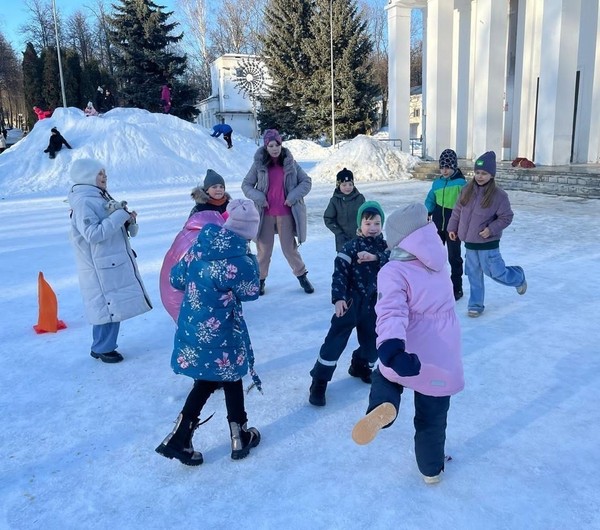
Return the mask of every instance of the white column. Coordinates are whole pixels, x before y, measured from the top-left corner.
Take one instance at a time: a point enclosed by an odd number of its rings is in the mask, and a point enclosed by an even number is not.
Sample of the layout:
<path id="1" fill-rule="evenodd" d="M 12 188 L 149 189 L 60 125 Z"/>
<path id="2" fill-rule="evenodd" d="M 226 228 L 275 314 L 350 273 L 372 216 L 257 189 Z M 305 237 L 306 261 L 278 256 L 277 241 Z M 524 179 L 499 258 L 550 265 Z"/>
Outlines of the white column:
<path id="1" fill-rule="evenodd" d="M 581 0 L 545 0 L 542 22 L 540 73 L 537 119 L 537 128 L 535 150 L 535 162 L 541 165 L 561 165 L 568 164 L 570 160 L 577 63 Z"/>
<path id="2" fill-rule="evenodd" d="M 580 92 L 578 104 L 578 111 L 575 141 L 574 162 L 585 163 L 598 163 L 600 159 L 600 38 L 600 9 L 597 1 L 585 0 L 582 3 L 579 52 L 578 62 L 580 73 Z"/>
<path id="3" fill-rule="evenodd" d="M 543 6 L 543 0 L 530 0 L 526 2 L 519 2 L 517 21 L 516 54 L 513 107 L 514 107 L 512 137 L 512 158 L 525 157 L 534 160 L 535 111 L 539 70 L 541 22 Z"/>
<path id="4" fill-rule="evenodd" d="M 500 160 L 502 151 L 503 123 L 503 109 L 506 65 L 507 27 L 507 5 L 506 1 L 490 0 L 478 0 L 476 4 L 476 10 L 473 22 L 474 36 L 474 57 L 471 82 L 473 89 L 473 150 L 475 158 L 486 151 L 494 150 Z"/>
<path id="5" fill-rule="evenodd" d="M 424 95 L 426 114 L 426 151 L 424 155 L 429 158 L 437 159 L 442 150 L 451 146 L 452 83 L 453 19 L 453 0 L 427 0 L 427 38 L 425 44 L 425 52 L 427 57 L 425 75 L 427 80 Z"/>
<path id="6" fill-rule="evenodd" d="M 470 149 L 469 135 L 470 113 L 469 96 L 470 92 L 469 87 L 470 52 L 471 44 L 471 0 L 455 0 L 454 31 L 454 47 L 453 54 L 455 67 L 453 69 L 453 93 L 452 97 L 455 102 L 452 123 L 452 143 L 459 158 L 473 158 Z"/>
<path id="7" fill-rule="evenodd" d="M 396 0 L 391 0 L 386 8 L 388 19 L 388 101 L 389 137 L 401 139 L 403 151 L 410 152 L 410 128 L 409 123 L 410 101 L 410 33 L 411 9 L 403 6 Z"/>

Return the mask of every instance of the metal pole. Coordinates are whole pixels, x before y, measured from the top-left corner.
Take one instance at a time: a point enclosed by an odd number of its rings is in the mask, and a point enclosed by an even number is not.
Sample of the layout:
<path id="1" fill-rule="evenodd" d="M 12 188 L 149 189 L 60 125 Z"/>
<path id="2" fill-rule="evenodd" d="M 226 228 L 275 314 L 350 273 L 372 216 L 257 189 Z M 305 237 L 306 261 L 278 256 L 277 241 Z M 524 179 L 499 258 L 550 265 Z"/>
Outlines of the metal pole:
<path id="1" fill-rule="evenodd" d="M 67 108 L 66 97 L 64 82 L 60 49 L 58 28 L 56 10 L 56 5 L 55 0 L 52 0 L 53 15 L 54 17 L 55 32 L 57 51 L 58 60 L 59 72 L 61 87 L 63 106 L 65 108 Z"/>
<path id="2" fill-rule="evenodd" d="M 330 60 L 331 82 L 331 117 L 332 139 L 332 144 L 334 147 L 336 143 L 335 132 L 335 122 L 334 81 L 334 67 L 333 44 L 333 0 L 330 0 Z"/>

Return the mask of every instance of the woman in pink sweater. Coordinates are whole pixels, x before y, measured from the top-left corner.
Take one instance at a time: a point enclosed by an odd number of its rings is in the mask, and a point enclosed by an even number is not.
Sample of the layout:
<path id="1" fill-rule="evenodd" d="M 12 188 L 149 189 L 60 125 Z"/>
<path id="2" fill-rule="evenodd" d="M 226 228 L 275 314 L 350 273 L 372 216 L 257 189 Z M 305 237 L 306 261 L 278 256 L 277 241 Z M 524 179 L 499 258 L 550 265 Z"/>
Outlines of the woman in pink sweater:
<path id="1" fill-rule="evenodd" d="M 377 351 L 380 363 L 373 373 L 367 415 L 357 423 L 353 431 L 353 439 L 360 444 L 370 443 L 380 429 L 390 426 L 396 417 L 404 387 L 414 390 L 415 455 L 418 467 L 426 483 L 437 483 L 444 468 L 446 419 L 451 396 L 464 388 L 459 322 L 456 313 L 452 284 L 447 269 L 447 253 L 437 233 L 435 225 L 427 221 L 428 213 L 423 204 L 413 203 L 396 211 L 388 218 L 385 228 L 387 243 L 391 250 L 390 261 L 379 271 L 377 280 L 378 300 L 375 308 L 377 315 Z"/>

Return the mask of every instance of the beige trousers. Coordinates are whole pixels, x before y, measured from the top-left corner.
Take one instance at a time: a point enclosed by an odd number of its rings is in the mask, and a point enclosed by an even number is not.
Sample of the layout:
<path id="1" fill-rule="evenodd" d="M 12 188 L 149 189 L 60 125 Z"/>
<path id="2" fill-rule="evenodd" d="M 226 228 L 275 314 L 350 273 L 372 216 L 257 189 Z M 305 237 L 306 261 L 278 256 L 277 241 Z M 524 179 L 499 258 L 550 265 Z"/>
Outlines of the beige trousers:
<path id="1" fill-rule="evenodd" d="M 257 238 L 257 256 L 259 265 L 260 279 L 266 279 L 268 275 L 269 267 L 273 250 L 275 233 L 279 235 L 280 244 L 283 254 L 296 277 L 303 275 L 306 271 L 306 267 L 298 250 L 298 246 L 294 235 L 294 221 L 292 215 L 284 216 L 268 216 L 264 215 L 262 226 Z"/>

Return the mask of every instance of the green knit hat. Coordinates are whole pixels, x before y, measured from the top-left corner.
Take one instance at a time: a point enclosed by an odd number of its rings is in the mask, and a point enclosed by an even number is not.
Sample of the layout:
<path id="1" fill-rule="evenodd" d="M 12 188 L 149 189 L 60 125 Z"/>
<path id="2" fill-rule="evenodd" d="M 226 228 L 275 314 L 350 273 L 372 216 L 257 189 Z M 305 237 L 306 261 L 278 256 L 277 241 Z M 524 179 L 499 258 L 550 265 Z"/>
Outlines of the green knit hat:
<path id="1" fill-rule="evenodd" d="M 382 227 L 384 223 L 385 217 L 383 209 L 379 203 L 375 201 L 367 201 L 361 205 L 358 211 L 357 216 L 357 226 L 360 227 L 363 213 L 365 212 L 369 212 L 380 215 Z"/>

